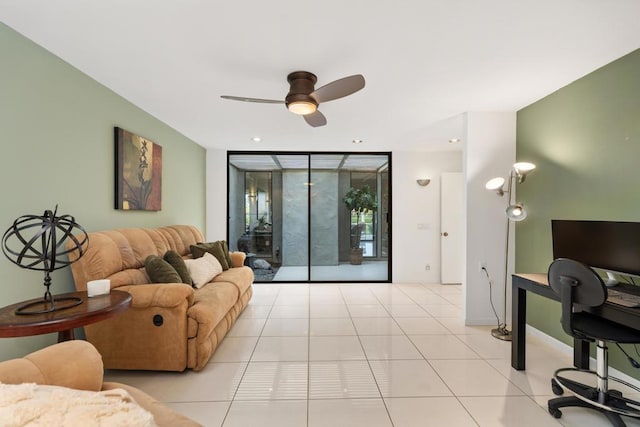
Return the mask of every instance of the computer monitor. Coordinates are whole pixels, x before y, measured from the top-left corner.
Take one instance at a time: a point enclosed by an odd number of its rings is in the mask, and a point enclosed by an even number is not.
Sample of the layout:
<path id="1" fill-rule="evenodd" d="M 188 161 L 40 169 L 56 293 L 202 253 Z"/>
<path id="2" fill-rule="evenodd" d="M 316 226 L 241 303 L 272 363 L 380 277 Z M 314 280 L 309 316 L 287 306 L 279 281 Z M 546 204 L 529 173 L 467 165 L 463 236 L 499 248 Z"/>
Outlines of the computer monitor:
<path id="1" fill-rule="evenodd" d="M 615 284 L 615 279 L 612 273 L 619 273 L 627 275 L 640 276 L 640 223 L 634 222 L 594 221 L 584 220 L 552 220 L 553 259 L 562 258 L 569 258 L 606 271 L 609 277 L 607 284 L 611 285 Z"/>

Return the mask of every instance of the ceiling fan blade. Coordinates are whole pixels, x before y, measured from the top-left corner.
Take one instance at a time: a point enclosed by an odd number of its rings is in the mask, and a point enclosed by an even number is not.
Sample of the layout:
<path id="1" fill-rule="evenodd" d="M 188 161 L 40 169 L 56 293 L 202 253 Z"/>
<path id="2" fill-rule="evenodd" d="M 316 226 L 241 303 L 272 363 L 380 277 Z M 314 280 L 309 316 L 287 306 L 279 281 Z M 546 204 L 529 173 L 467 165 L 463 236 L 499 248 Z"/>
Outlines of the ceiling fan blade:
<path id="1" fill-rule="evenodd" d="M 318 110 L 317 109 L 314 113 L 308 114 L 303 116 L 305 120 L 310 126 L 314 127 L 318 127 L 326 125 L 327 123 L 326 117 Z"/>
<path id="2" fill-rule="evenodd" d="M 232 96 L 222 95 L 221 98 L 231 100 L 247 102 L 262 103 L 283 104 L 284 104 L 284 100 L 274 100 L 266 99 L 252 98 L 244 97 Z"/>
<path id="3" fill-rule="evenodd" d="M 319 103 L 325 102 L 341 98 L 352 94 L 362 89 L 365 85 L 365 80 L 363 76 L 358 74 L 339 79 L 325 85 L 317 89 L 313 93 L 309 94 Z"/>

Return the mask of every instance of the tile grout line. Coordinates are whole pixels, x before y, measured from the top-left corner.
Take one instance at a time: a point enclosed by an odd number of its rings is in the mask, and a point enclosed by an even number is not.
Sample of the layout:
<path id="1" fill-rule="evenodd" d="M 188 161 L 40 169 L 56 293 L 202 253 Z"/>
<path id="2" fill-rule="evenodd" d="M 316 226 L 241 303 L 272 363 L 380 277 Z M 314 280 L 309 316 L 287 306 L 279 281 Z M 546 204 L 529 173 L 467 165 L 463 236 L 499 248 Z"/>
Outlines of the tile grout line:
<path id="1" fill-rule="evenodd" d="M 391 427 L 394 427 L 394 422 L 389 410 L 387 403 L 383 395 L 379 384 L 370 362 L 369 358 L 365 350 L 359 333 L 356 327 L 348 305 L 347 304 L 347 309 L 349 312 L 352 323 L 362 350 L 374 381 L 378 390 L 379 395 L 388 417 Z M 369 290 L 376 300 L 381 301 L 374 293 Z M 386 310 L 391 317 L 391 313 L 383 306 L 384 310 Z"/>
<path id="2" fill-rule="evenodd" d="M 420 350 L 413 341 L 409 335 L 407 335 L 407 339 L 414 345 L 425 361 L 429 366 L 451 393 L 451 394 L 466 412 L 474 423 L 479 427 L 480 423 L 473 416 L 465 405 L 461 402 L 459 398 L 449 385 L 426 357 Z M 450 330 L 446 327 L 445 325 L 445 329 Z M 452 331 L 450 335 L 453 335 Z M 438 321 L 439 325 L 441 323 Z M 481 357 L 480 355 L 477 356 Z"/>
<path id="3" fill-rule="evenodd" d="M 226 411 L 221 424 L 220 427 L 224 427 L 226 421 L 230 411 L 235 401 L 235 398 L 241 385 L 245 375 L 249 367 L 249 365 L 257 347 L 267 322 L 275 304 L 275 298 L 274 301 L 271 305 L 268 313 L 264 323 L 261 329 L 253 349 L 240 378 L 234 392 L 228 407 Z M 278 296 L 280 292 L 280 286 L 278 289 Z M 238 319 L 236 317 L 236 322 Z M 241 313 L 238 317 L 240 317 Z M 277 300 L 277 294 L 276 297 Z"/>

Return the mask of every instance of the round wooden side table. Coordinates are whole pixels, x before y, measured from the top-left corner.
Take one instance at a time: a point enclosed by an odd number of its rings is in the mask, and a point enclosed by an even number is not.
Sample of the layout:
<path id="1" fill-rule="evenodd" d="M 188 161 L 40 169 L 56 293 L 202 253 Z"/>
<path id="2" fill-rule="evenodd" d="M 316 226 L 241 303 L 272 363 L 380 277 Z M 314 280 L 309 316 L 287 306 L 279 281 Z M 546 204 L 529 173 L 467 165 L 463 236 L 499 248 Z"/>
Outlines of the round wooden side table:
<path id="1" fill-rule="evenodd" d="M 58 342 L 74 339 L 74 328 L 80 327 L 116 316 L 131 307 L 131 295 L 126 292 L 113 290 L 108 294 L 102 295 L 89 298 L 86 291 L 54 295 L 54 299 L 69 297 L 78 297 L 82 299 L 82 303 L 76 306 L 48 313 L 38 314 L 16 314 L 16 309 L 26 304 L 43 300 L 39 298 L 10 305 L 0 309 L 0 337 L 19 337 L 37 335 L 58 332 Z"/>

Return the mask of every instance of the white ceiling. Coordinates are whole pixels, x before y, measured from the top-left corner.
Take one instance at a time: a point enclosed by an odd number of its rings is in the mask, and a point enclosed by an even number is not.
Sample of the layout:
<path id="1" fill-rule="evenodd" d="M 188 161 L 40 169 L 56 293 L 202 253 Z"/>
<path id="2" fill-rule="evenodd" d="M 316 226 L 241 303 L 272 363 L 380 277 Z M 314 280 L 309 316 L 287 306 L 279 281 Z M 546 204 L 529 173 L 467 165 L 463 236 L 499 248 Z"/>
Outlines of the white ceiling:
<path id="1" fill-rule="evenodd" d="M 516 111 L 640 46 L 640 0 L 325 0 L 313 3 L 296 0 L 55 0 L 0 0 L 0 20 L 203 146 L 236 150 L 311 150 L 360 151 L 418 149 L 460 149 L 446 140 L 462 136 L 462 113 L 469 111 Z M 329 122 L 326 127 L 312 128 L 281 105 L 254 104 L 222 100 L 220 95 L 283 99 L 288 89 L 285 75 L 294 70 L 308 70 L 318 75 L 318 87 L 346 75 L 364 74 L 367 87 L 352 96 L 320 105 Z M 250 140 L 256 135 L 263 139 L 259 144 Z M 365 140 L 363 144 L 351 144 L 354 138 Z"/>

